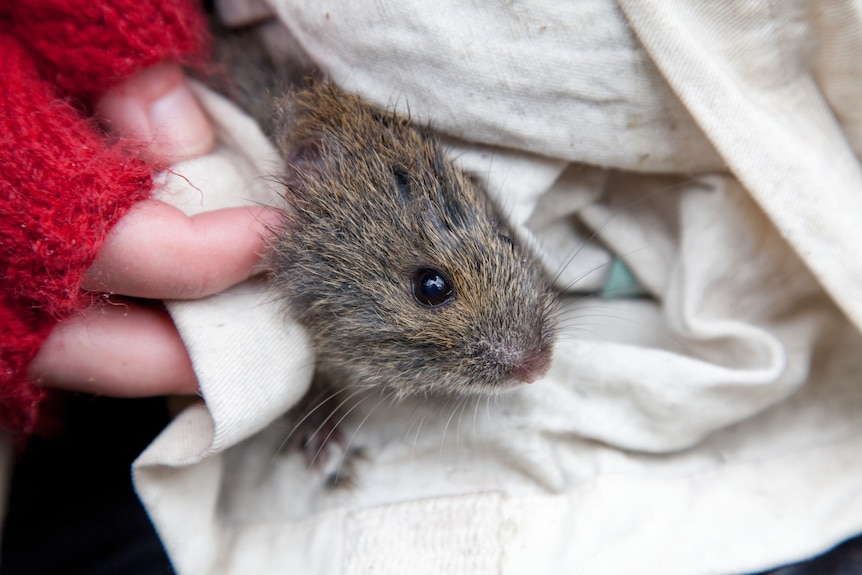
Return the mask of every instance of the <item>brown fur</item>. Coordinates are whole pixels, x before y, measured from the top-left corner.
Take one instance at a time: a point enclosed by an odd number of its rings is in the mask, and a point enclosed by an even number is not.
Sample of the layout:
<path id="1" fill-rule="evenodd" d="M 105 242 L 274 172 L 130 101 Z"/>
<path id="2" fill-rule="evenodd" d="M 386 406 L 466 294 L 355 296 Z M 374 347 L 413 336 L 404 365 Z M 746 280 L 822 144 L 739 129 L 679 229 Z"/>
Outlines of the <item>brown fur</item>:
<path id="1" fill-rule="evenodd" d="M 556 330 L 556 302 L 537 259 L 518 239 L 480 185 L 453 165 L 430 130 L 413 126 L 407 119 L 372 106 L 326 82 L 312 81 L 301 91 L 290 87 L 299 72 L 308 76 L 308 59 L 273 61 L 255 33 L 220 31 L 218 54 L 234 84 L 224 90 L 255 116 L 285 156 L 285 221 L 272 242 L 268 260 L 276 289 L 290 311 L 311 333 L 318 357 L 318 381 L 369 388 L 381 386 L 397 397 L 438 392 L 470 394 L 500 390 L 518 381 L 532 381 L 548 369 Z M 417 269 L 429 267 L 441 270 L 455 288 L 451 301 L 435 307 L 422 306 L 414 295 L 413 285 Z"/>
<path id="2" fill-rule="evenodd" d="M 536 258 L 517 239 L 482 187 L 453 165 L 430 130 L 416 128 L 407 120 L 367 104 L 329 84 L 317 82 L 276 102 L 279 113 L 273 128 L 274 138 L 287 160 L 285 186 L 285 224 L 272 245 L 269 261 L 275 286 L 293 314 L 312 334 L 320 369 L 330 381 L 361 387 L 383 386 L 401 396 L 439 391 L 466 394 L 492 391 L 542 375 L 548 367 L 554 338 L 556 302 Z M 451 300 L 434 308 L 422 305 L 414 295 L 415 270 L 427 267 L 443 270 L 455 290 Z"/>

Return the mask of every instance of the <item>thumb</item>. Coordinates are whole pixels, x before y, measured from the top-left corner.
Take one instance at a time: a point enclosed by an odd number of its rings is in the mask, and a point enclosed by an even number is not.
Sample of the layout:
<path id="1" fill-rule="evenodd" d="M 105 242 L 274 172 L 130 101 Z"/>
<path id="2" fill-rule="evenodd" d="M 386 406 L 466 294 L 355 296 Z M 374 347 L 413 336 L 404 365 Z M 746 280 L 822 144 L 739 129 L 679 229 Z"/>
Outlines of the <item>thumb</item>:
<path id="1" fill-rule="evenodd" d="M 96 112 L 111 132 L 137 140 L 144 144 L 143 154 L 146 159 L 158 163 L 169 164 L 207 153 L 213 148 L 215 137 L 210 122 L 195 98 L 179 64 L 165 62 L 143 70 L 127 81 L 113 88 L 102 98 L 97 106 Z"/>

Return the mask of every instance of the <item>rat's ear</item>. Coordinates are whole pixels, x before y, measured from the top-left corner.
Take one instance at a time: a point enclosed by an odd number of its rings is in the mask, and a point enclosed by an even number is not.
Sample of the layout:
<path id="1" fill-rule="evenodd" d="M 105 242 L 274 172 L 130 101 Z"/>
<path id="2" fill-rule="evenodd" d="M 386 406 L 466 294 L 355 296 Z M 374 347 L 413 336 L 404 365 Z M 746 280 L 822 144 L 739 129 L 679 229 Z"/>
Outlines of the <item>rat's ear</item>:
<path id="1" fill-rule="evenodd" d="M 326 169 L 326 163 L 323 157 L 327 150 L 321 137 L 307 138 L 295 146 L 289 155 L 286 162 L 287 172 L 284 184 L 293 191 L 304 188 L 303 182 L 308 178 L 312 178 L 323 174 Z"/>

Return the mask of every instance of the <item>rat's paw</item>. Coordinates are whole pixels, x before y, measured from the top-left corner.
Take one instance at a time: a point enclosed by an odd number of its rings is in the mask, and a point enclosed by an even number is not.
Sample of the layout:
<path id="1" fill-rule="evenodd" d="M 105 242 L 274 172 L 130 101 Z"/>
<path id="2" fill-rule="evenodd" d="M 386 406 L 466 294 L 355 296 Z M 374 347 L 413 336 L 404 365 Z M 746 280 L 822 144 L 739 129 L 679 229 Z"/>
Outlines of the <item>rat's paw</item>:
<path id="1" fill-rule="evenodd" d="M 302 452 L 310 469 L 323 469 L 332 458 L 333 452 L 343 452 L 346 448 L 344 436 L 338 427 L 337 423 L 342 416 L 338 410 L 333 411 L 327 410 L 324 406 L 306 413 L 293 431 L 287 445 L 289 452 Z"/>
<path id="2" fill-rule="evenodd" d="M 289 453 L 300 453 L 304 456 L 308 469 L 322 476 L 325 487 L 332 489 L 343 488 L 353 488 L 356 484 L 356 462 L 365 458 L 363 448 L 351 445 L 344 433 L 342 424 L 351 410 L 345 408 L 346 403 L 341 398 L 339 393 L 327 393 L 328 387 L 321 383 L 320 378 L 316 376 L 312 389 L 293 411 L 297 419 L 286 441 L 286 448 Z"/>

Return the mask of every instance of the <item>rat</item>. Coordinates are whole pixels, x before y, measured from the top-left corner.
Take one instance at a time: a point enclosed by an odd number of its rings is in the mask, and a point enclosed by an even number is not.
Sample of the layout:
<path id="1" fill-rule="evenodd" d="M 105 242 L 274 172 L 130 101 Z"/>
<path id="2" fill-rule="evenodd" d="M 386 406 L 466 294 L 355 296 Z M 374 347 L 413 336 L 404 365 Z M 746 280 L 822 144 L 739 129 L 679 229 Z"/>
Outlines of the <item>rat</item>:
<path id="1" fill-rule="evenodd" d="M 555 334 L 556 299 L 537 256 L 520 241 L 482 185 L 447 158 L 441 143 L 429 128 L 415 127 L 409 119 L 371 105 L 328 82 L 312 81 L 309 86 L 278 98 L 273 134 L 285 161 L 284 194 L 286 203 L 284 227 L 276 231 L 267 260 L 276 290 L 294 316 L 311 334 L 320 370 L 329 379 L 354 387 L 384 387 L 394 391 L 395 398 L 418 394 L 475 394 L 499 391 L 520 382 L 533 382 L 544 374 L 550 365 Z"/>
<path id="2" fill-rule="evenodd" d="M 266 260 L 275 293 L 310 334 L 317 360 L 313 388 L 383 390 L 396 400 L 412 396 L 464 396 L 491 394 L 540 379 L 550 366 L 557 329 L 558 301 L 538 257 L 517 234 L 479 181 L 457 167 L 430 126 L 416 126 L 408 117 L 374 106 L 301 66 L 279 73 L 245 31 L 221 42 L 221 62 L 226 62 L 234 85 L 231 94 L 261 125 L 283 156 L 284 224 L 273 229 Z M 335 420 L 320 391 L 309 393 L 299 411 L 323 411 L 323 423 L 301 441 L 309 454 L 336 430 L 320 433 Z M 309 419 L 314 428 L 321 416 Z"/>

